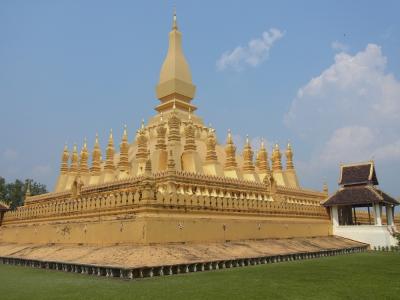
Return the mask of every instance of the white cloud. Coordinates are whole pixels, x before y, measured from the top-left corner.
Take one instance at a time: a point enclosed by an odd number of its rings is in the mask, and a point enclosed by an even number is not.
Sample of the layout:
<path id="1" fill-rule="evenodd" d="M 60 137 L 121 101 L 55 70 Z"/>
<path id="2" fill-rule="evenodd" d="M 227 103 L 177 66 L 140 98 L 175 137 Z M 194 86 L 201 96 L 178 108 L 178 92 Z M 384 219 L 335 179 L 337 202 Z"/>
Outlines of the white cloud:
<path id="1" fill-rule="evenodd" d="M 7 149 L 3 152 L 3 158 L 7 161 L 13 161 L 17 159 L 18 157 L 18 152 L 14 149 L 9 148 Z"/>
<path id="2" fill-rule="evenodd" d="M 338 41 L 333 41 L 335 42 L 332 42 L 331 46 L 333 50 L 345 52 L 348 51 L 349 47 L 345 44 Z"/>
<path id="3" fill-rule="evenodd" d="M 340 162 L 350 162 L 365 161 L 375 159 L 384 162 L 391 162 L 396 161 L 400 162 L 400 140 L 393 142 L 387 140 L 383 132 L 383 139 L 381 139 L 382 133 L 378 130 L 374 130 L 370 128 L 361 126 L 350 126 L 337 129 L 326 143 L 317 161 L 322 163 L 327 166 L 334 165 Z M 384 140 L 383 144 L 380 143 Z"/>
<path id="4" fill-rule="evenodd" d="M 257 66 L 268 58 L 270 50 L 276 41 L 280 39 L 284 36 L 284 32 L 283 32 L 275 28 L 270 29 L 270 30 L 263 32 L 261 38 L 255 39 L 249 41 L 247 47 L 237 46 L 234 50 L 225 52 L 216 63 L 217 69 L 221 71 L 231 67 L 236 70 L 241 70 L 246 66 L 250 66 L 255 67 Z"/>
<path id="5" fill-rule="evenodd" d="M 400 139 L 396 141 L 382 146 L 377 148 L 376 149 L 373 153 L 373 157 L 380 160 L 394 161 L 395 160 L 400 161 Z"/>
<path id="6" fill-rule="evenodd" d="M 360 161 L 370 160 L 372 158 L 371 153 L 371 148 L 375 138 L 375 134 L 370 128 L 361 126 L 350 126 L 336 129 L 330 138 L 326 143 L 321 153 L 318 161 L 323 163 L 325 165 L 334 165 L 339 162 Z"/>
<path id="7" fill-rule="evenodd" d="M 300 88 L 285 118 L 286 125 L 294 130 L 306 141 L 314 144 L 314 150 L 308 163 L 317 169 L 336 166 L 341 162 L 346 162 L 368 160 L 372 158 L 385 163 L 400 163 L 400 81 L 386 71 L 387 59 L 382 53 L 380 46 L 370 43 L 364 50 L 353 55 L 342 52 L 335 55 L 335 60 L 333 64 L 316 77 L 311 79 L 306 85 Z"/>

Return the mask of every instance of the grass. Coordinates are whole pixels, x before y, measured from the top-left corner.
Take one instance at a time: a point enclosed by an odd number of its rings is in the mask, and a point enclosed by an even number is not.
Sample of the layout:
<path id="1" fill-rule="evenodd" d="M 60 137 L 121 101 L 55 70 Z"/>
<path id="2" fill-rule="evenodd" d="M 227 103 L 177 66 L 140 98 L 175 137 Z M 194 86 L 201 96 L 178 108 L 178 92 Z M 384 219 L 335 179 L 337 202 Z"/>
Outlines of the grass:
<path id="1" fill-rule="evenodd" d="M 289 262 L 199 273 L 194 273 L 129 281 L 47 270 L 5 265 L 0 265 L 0 299 L 156 299 L 314 299 L 400 299 L 400 254 L 388 252 L 369 252 L 342 256 L 328 257 L 311 260 Z"/>

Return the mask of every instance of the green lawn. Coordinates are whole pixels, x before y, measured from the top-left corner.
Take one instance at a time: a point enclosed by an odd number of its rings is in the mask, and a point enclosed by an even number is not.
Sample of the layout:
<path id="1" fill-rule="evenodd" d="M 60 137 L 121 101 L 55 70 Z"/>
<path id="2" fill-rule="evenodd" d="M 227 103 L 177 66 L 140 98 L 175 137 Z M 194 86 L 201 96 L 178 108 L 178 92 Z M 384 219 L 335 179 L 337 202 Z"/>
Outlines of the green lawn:
<path id="1" fill-rule="evenodd" d="M 374 252 L 322 258 L 310 260 L 289 262 L 190 274 L 159 277 L 138 280 L 128 281 L 55 271 L 14 266 L 0 265 L 0 299 L 138 299 L 284 299 L 400 299 L 400 253 Z"/>

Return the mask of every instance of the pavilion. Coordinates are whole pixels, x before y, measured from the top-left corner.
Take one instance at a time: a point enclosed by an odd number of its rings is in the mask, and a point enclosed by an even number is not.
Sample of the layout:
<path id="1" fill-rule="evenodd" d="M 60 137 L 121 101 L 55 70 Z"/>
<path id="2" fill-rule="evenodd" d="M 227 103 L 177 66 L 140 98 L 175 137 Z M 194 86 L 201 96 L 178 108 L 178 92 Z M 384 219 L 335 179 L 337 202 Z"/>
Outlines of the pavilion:
<path id="1" fill-rule="evenodd" d="M 333 227 L 333 234 L 368 243 L 372 246 L 394 246 L 397 242 L 393 235 L 397 230 L 394 224 L 394 209 L 400 202 L 378 188 L 378 180 L 376 174 L 374 161 L 369 162 L 352 164 L 341 165 L 341 170 L 339 182 L 340 189 L 323 202 L 323 206 L 329 208 Z M 384 206 L 385 208 L 385 217 L 382 216 Z M 359 210 L 357 216 L 357 208 Z M 373 223 L 371 220 L 373 216 Z"/>

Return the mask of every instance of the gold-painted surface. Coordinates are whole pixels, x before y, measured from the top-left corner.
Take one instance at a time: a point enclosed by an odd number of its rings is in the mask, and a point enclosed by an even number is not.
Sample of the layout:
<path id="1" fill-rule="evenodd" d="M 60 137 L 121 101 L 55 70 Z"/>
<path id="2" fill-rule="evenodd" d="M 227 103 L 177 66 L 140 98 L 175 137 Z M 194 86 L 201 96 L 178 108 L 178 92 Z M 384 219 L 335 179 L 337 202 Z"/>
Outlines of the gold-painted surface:
<path id="1" fill-rule="evenodd" d="M 161 71 L 157 92 L 162 104 L 155 109 L 161 112 L 152 117 L 146 125 L 143 120 L 133 142 L 129 143 L 125 126 L 119 153 L 115 153 L 113 136 L 111 132 L 106 151 L 106 158 L 103 162 L 97 134 L 95 140 L 90 171 L 88 167 L 89 155 L 85 141 L 79 160 L 76 144 L 71 155 L 66 146 L 62 155 L 60 173 L 54 192 L 38 196 L 27 196 L 23 207 L 5 213 L 0 231 L 0 242 L 35 243 L 77 243 L 100 244 L 128 243 L 139 244 L 178 242 L 216 241 L 284 237 L 326 236 L 332 231 L 328 213 L 319 203 L 328 196 L 326 192 L 313 191 L 300 187 L 293 161 L 293 151 L 290 145 L 286 151 L 286 167 L 282 168 L 281 155 L 278 144 L 271 154 L 272 170 L 269 165 L 268 155 L 263 141 L 258 151 L 255 164 L 253 150 L 247 138 L 242 154 L 238 154 L 230 130 L 225 145 L 219 143 L 214 129 L 204 125 L 202 119 L 193 113 L 195 107 L 190 103 L 194 95 L 191 73 L 181 48 L 181 33 L 177 30 L 176 18 L 170 36 L 170 46 Z"/>
<path id="2" fill-rule="evenodd" d="M 179 103 L 183 110 L 188 110 L 189 108 L 193 111 L 197 108 L 189 103 L 194 97 L 196 88 L 192 81 L 192 77 L 189 65 L 184 55 L 182 48 L 182 35 L 177 26 L 176 25 L 176 15 L 174 15 L 173 27 L 171 32 L 169 34 L 169 46 L 168 51 L 160 72 L 159 82 L 156 89 L 157 98 L 161 100 L 162 104 L 156 108 L 159 112 L 172 109 L 172 103 L 176 100 L 181 100 Z"/>

